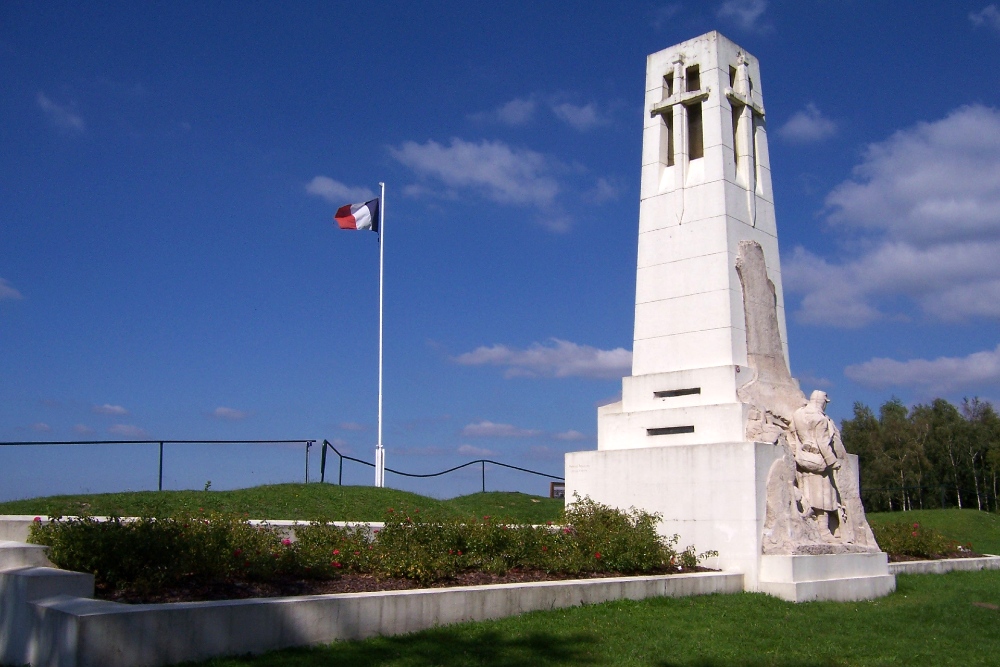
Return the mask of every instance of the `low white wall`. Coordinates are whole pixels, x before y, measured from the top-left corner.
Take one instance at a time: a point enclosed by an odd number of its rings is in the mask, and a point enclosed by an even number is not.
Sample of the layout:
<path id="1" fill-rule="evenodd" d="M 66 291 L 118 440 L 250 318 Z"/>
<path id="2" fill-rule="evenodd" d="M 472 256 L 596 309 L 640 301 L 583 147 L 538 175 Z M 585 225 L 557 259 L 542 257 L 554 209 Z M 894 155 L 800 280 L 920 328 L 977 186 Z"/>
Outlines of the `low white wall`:
<path id="1" fill-rule="evenodd" d="M 234 655 L 381 635 L 402 634 L 453 623 L 500 618 L 531 611 L 544 610 L 623 599 L 741 592 L 744 576 L 733 573 L 704 573 L 546 582 L 382 592 L 168 604 L 130 605 L 92 599 L 93 577 L 49 568 L 28 568 L 0 573 L 0 636 L 8 639 L 0 654 L 0 664 L 30 664 L 36 667 L 129 667 L 164 665 L 225 655 Z"/>
<path id="2" fill-rule="evenodd" d="M 1000 569 L 1000 556 L 990 555 L 982 558 L 960 558 L 929 561 L 913 561 L 889 563 L 889 573 L 894 574 L 941 574 L 953 571 L 974 571 L 986 569 Z"/>

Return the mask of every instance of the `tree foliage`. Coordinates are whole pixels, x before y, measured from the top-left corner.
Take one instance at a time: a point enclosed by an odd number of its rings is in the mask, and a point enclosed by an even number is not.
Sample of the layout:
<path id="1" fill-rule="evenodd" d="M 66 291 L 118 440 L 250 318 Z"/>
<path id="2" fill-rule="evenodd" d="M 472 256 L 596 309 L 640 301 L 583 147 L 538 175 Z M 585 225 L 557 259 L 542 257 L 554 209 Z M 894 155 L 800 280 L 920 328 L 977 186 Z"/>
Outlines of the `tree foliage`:
<path id="1" fill-rule="evenodd" d="M 858 402 L 854 404 L 853 417 L 842 422 L 843 440 L 848 451 L 859 456 L 863 502 L 869 510 L 904 510 L 922 508 L 952 507 L 999 511 L 997 478 L 1000 471 L 1000 418 L 991 403 L 976 398 L 964 399 L 959 407 L 941 398 L 909 408 L 894 396 L 880 407 L 877 417 L 868 406 Z"/>

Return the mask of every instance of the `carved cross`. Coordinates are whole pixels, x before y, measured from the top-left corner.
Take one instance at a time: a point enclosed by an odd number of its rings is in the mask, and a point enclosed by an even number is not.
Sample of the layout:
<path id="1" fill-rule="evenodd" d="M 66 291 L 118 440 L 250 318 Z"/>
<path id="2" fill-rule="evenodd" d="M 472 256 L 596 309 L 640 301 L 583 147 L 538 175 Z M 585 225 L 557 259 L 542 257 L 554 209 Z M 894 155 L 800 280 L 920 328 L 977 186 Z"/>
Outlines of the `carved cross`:
<path id="1" fill-rule="evenodd" d="M 674 91 L 658 103 L 654 104 L 650 112 L 651 116 L 664 115 L 672 112 L 677 105 L 687 105 L 707 99 L 710 92 L 710 87 L 693 91 L 680 90 L 681 82 L 685 81 L 683 60 L 679 58 L 674 63 L 673 75 Z"/>
<path id="2" fill-rule="evenodd" d="M 734 148 L 737 160 L 737 180 L 747 188 L 747 205 L 752 227 L 756 224 L 756 167 L 754 139 L 754 114 L 762 119 L 765 113 L 763 107 L 753 100 L 751 82 L 749 77 L 747 60 L 744 54 L 740 53 L 737 59 L 736 75 L 733 88 L 727 88 L 724 93 L 733 105 L 742 107 L 735 134 L 737 144 Z"/>

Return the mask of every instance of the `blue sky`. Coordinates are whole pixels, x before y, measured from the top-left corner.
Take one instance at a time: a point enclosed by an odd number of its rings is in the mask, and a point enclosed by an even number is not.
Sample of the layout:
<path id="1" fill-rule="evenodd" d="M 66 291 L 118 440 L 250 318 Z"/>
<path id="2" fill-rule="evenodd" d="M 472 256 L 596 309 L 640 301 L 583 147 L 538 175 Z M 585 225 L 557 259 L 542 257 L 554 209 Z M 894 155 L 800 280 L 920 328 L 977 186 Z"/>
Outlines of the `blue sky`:
<path id="1" fill-rule="evenodd" d="M 793 370 L 805 389 L 825 388 L 835 417 L 847 417 L 855 400 L 876 406 L 894 394 L 912 404 L 935 396 L 1000 398 L 1000 73 L 1000 7 L 997 3 L 721 0 L 707 3 L 593 2 L 570 10 L 556 3 L 2 3 L 0 11 L 0 440 L 327 438 L 352 455 L 372 459 L 376 411 L 378 248 L 375 234 L 335 230 L 330 217 L 338 206 L 368 198 L 387 182 L 385 294 L 385 439 L 389 467 L 428 472 L 481 456 L 561 474 L 563 452 L 596 447 L 596 406 L 616 398 L 631 349 L 645 55 L 716 28 L 761 60 Z M 0 451 L 0 497 L 156 486 L 153 449 L 8 450 Z M 164 480 L 170 488 L 222 487 L 302 477 L 302 448 L 270 447 L 168 449 Z M 431 482 L 391 484 L 445 497 L 476 489 L 477 472 Z M 490 474 L 490 486 L 544 492 L 545 481 Z M 369 470 L 348 471 L 348 480 L 369 484 Z"/>

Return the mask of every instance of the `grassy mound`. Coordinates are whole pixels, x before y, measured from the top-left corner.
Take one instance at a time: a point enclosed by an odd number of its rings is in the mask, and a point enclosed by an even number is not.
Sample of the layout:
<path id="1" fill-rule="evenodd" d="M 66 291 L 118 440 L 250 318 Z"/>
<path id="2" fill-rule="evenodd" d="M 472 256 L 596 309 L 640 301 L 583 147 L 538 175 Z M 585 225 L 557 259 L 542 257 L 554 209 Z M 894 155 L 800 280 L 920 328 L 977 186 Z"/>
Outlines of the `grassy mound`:
<path id="1" fill-rule="evenodd" d="M 243 515 L 274 520 L 381 521 L 388 508 L 419 508 L 426 520 L 483 516 L 516 522 L 537 523 L 558 520 L 564 501 L 507 492 L 478 493 L 447 500 L 439 500 L 400 490 L 362 486 L 342 486 L 314 483 L 268 485 L 228 491 L 151 491 L 41 497 L 0 503 L 0 514 L 33 514 L 41 516 L 106 515 L 162 517 L 180 516 L 201 511 Z"/>

